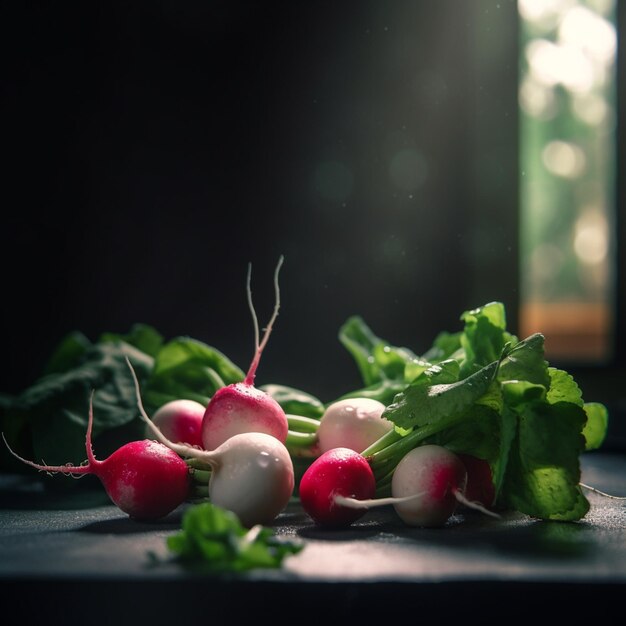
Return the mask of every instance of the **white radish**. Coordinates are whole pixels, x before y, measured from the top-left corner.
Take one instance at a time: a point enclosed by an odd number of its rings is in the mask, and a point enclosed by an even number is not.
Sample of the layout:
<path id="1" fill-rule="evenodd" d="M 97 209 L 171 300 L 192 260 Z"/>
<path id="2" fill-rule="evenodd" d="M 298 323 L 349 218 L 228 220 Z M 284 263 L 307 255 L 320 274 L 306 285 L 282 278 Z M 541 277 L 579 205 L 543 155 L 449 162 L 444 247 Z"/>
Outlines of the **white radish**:
<path id="1" fill-rule="evenodd" d="M 335 401 L 327 407 L 321 419 L 317 432 L 319 449 L 322 453 L 336 448 L 348 448 L 360 453 L 388 432 L 394 428 L 393 422 L 381 417 L 386 405 L 376 400 L 369 398 L 349 398 Z"/>

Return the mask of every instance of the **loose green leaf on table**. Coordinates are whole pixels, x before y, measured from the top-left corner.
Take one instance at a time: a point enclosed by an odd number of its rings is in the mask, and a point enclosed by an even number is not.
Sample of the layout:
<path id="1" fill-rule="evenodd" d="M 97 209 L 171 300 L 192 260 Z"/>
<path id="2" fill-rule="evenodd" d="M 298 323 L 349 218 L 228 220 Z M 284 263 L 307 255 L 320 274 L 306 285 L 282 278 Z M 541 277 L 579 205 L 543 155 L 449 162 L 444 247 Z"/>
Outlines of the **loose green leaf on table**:
<path id="1" fill-rule="evenodd" d="M 223 571 L 242 571 L 257 568 L 279 568 L 286 557 L 297 553 L 303 549 L 303 544 L 279 539 L 271 528 L 257 525 L 249 529 L 243 527 L 235 514 L 208 502 L 203 502 L 192 506 L 184 512 L 181 531 L 168 537 L 166 541 L 168 548 L 182 564 L 208 570 Z"/>

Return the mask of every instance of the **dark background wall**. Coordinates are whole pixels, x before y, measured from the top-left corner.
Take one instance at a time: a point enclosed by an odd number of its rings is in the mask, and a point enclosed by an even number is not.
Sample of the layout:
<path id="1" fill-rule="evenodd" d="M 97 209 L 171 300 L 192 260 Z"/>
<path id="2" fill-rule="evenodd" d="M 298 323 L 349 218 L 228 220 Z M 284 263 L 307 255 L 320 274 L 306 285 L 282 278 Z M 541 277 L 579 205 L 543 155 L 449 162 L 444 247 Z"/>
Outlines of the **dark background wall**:
<path id="1" fill-rule="evenodd" d="M 493 299 L 505 301 L 515 331 L 517 290 L 516 191 L 516 2 L 403 1 L 322 2 L 166 1 L 155 3 L 4 3 L 0 17 L 4 50 L 2 79 L 3 213 L 0 242 L 4 365 L 0 391 L 16 392 L 30 384 L 53 347 L 65 333 L 78 328 L 93 340 L 103 331 L 126 332 L 135 321 L 154 325 L 166 338 L 187 334 L 217 347 L 245 369 L 253 353 L 253 330 L 245 293 L 246 267 L 251 261 L 253 296 L 261 324 L 268 320 L 273 302 L 272 274 L 280 253 L 286 255 L 281 277 L 282 309 L 256 378 L 258 383 L 279 382 L 307 389 L 327 401 L 360 383 L 355 365 L 336 337 L 340 326 L 352 313 L 362 315 L 377 335 L 421 353 L 440 330 L 457 330 L 460 312 Z"/>

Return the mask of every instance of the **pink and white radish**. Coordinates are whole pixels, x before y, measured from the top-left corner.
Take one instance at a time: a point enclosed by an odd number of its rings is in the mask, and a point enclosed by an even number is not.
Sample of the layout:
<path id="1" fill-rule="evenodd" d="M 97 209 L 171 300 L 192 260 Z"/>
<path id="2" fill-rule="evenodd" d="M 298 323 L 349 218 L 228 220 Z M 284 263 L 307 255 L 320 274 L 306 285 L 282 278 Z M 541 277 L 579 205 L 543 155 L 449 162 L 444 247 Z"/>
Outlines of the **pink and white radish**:
<path id="1" fill-rule="evenodd" d="M 321 419 L 317 432 L 320 452 L 325 452 L 332 449 L 341 447 L 348 448 L 360 453 L 388 432 L 394 428 L 393 422 L 381 417 L 386 405 L 376 400 L 368 398 L 349 398 L 334 402 L 327 407 Z"/>
<path id="2" fill-rule="evenodd" d="M 211 467 L 209 482 L 209 499 L 215 504 L 236 514 L 244 526 L 251 527 L 257 524 L 269 524 L 282 512 L 288 503 L 294 488 L 294 471 L 292 459 L 285 445 L 275 437 L 264 432 L 241 432 L 233 435 L 213 450 L 203 450 L 183 444 L 170 441 L 151 420 L 143 407 L 138 380 L 130 363 L 127 359 L 135 382 L 138 407 L 142 418 L 151 429 L 158 441 L 182 457 L 196 460 Z"/>
<path id="3" fill-rule="evenodd" d="M 395 503 L 394 508 L 399 516 L 407 525 L 425 527 L 441 527 L 453 514 L 459 502 L 470 504 L 463 495 L 467 482 L 467 471 L 459 457 L 444 447 L 436 445 L 424 445 L 413 449 L 404 456 L 395 468 L 392 480 L 392 494 L 394 498 L 401 497 L 421 492 L 423 497 L 411 501 Z"/>
<path id="4" fill-rule="evenodd" d="M 244 432 L 262 432 L 273 436 L 284 444 L 288 434 L 288 421 L 284 411 L 275 399 L 268 394 L 254 386 L 255 377 L 262 353 L 267 343 L 280 308 L 280 294 L 278 284 L 278 276 L 283 260 L 281 255 L 275 271 L 274 281 L 275 291 L 275 304 L 273 313 L 265 331 L 263 338 L 259 341 L 259 326 L 252 302 L 250 283 L 251 273 L 250 265 L 248 266 L 247 285 L 248 304 L 252 313 L 255 335 L 255 353 L 244 381 L 231 384 L 220 389 L 214 394 L 206 408 L 202 426 L 202 443 L 205 450 L 214 450 L 234 435 Z"/>
<path id="5" fill-rule="evenodd" d="M 190 469 L 183 459 L 168 447 L 153 440 L 132 441 L 122 446 L 102 461 L 96 459 L 92 449 L 93 403 L 91 398 L 86 438 L 87 464 L 78 466 L 70 465 L 53 466 L 35 463 L 18 456 L 9 446 L 9 451 L 21 461 L 41 471 L 76 476 L 93 474 L 101 481 L 107 494 L 115 505 L 132 518 L 139 520 L 153 520 L 161 518 L 173 511 L 187 499 L 190 492 Z"/>
<path id="6" fill-rule="evenodd" d="M 169 440 L 180 443 L 185 443 L 191 446 L 202 448 L 202 425 L 206 407 L 202 404 L 196 401 L 188 399 L 177 399 L 163 404 L 154 414 L 152 419 L 154 423 Z M 152 431 L 146 424 L 146 436 L 152 438 Z"/>
<path id="7" fill-rule="evenodd" d="M 363 476 L 373 474 L 366 459 L 361 455 L 348 449 L 332 450 L 321 455 L 308 469 L 303 476 L 299 488 L 303 508 L 316 523 L 323 526 L 335 526 L 348 525 L 371 508 L 391 504 L 402 521 L 411 526 L 430 527 L 443 526 L 452 515 L 459 503 L 493 516 L 500 517 L 478 503 L 469 501 L 464 495 L 467 473 L 459 457 L 444 447 L 432 445 L 424 445 L 410 451 L 401 460 L 395 468 L 392 479 L 392 496 L 385 498 L 372 498 L 375 488 L 370 490 L 370 495 L 357 493 L 357 486 L 364 480 Z M 352 520 L 347 510 L 351 509 L 355 512 Z"/>

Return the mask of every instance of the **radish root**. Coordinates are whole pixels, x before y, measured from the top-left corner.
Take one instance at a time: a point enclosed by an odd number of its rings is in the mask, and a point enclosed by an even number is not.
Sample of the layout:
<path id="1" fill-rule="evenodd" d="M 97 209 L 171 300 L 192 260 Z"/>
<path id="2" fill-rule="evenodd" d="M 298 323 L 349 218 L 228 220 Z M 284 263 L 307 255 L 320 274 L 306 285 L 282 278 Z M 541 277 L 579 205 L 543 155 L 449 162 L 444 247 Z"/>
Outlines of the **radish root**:
<path id="1" fill-rule="evenodd" d="M 394 504 L 411 501 L 423 496 L 427 492 L 419 492 L 419 493 L 401 497 L 389 497 L 373 499 L 366 499 L 360 500 L 355 498 L 339 495 L 335 495 L 333 499 L 336 504 L 350 508 L 359 509 L 369 509 L 375 507 Z"/>
<path id="2" fill-rule="evenodd" d="M 454 490 L 454 495 L 458 502 L 469 508 L 479 511 L 485 514 L 495 518 L 500 519 L 501 517 L 499 514 L 492 511 L 485 507 L 482 503 L 475 501 L 471 501 L 464 496 L 460 491 Z"/>
<path id="3" fill-rule="evenodd" d="M 255 339 L 255 354 L 244 381 L 245 385 L 253 385 L 262 352 L 267 343 L 280 309 L 280 293 L 278 279 L 279 272 L 285 258 L 281 255 L 277 264 L 274 275 L 275 303 L 273 312 L 269 322 L 264 330 L 265 331 L 262 340 L 259 339 L 260 332 L 259 331 L 258 319 L 252 302 L 251 283 L 251 264 L 248 265 L 247 284 L 247 293 L 248 303 L 253 319 Z"/>
<path id="4" fill-rule="evenodd" d="M 609 494 L 589 485 L 583 483 L 579 483 L 581 487 L 599 495 L 609 498 L 619 500 L 626 500 L 626 496 L 618 496 Z"/>
<path id="5" fill-rule="evenodd" d="M 185 444 L 175 443 L 169 440 L 154 423 L 150 418 L 145 410 L 141 396 L 141 392 L 139 382 L 135 371 L 128 357 L 125 357 L 133 378 L 136 393 L 137 405 L 142 419 L 149 427 L 159 442 L 171 449 L 182 457 L 189 457 L 206 462 L 214 469 L 218 466 L 217 457 L 213 452 L 199 449 Z"/>

